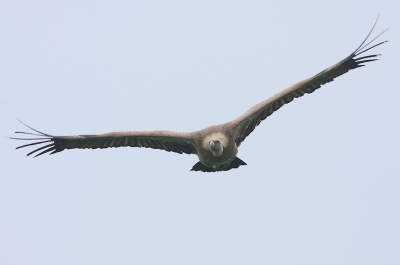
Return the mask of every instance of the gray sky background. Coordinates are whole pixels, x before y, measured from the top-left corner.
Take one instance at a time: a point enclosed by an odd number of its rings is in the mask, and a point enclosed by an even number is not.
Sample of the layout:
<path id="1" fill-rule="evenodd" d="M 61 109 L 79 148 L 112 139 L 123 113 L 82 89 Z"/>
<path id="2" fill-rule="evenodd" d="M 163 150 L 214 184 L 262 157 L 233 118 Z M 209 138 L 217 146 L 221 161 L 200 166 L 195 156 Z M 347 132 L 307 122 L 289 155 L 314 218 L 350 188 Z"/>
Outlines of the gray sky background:
<path id="1" fill-rule="evenodd" d="M 142 1 L 1 1 L 0 6 L 0 133 L 3 137 L 0 141 L 0 258 L 2 264 L 328 264 L 398 264 L 400 257 L 400 124 L 399 97 L 400 1 L 340 1 Z M 101 150 L 73 150 L 33 159 L 25 156 L 31 149 L 14 150 L 21 143 L 5 138 L 14 132 L 27 130 L 17 119 L 41 131 L 56 135 L 95 134 L 115 131 L 154 130 L 193 131 L 232 120 L 257 103 L 343 59 L 362 43 L 379 13 L 381 16 L 373 36 L 390 27 L 380 39 L 390 41 L 371 52 L 382 54 L 381 60 L 346 74 L 312 94 L 293 101 L 265 120 L 240 147 L 238 156 L 249 165 L 219 174 L 194 173 L 189 171 L 198 157 L 145 149 L 123 148 Z"/>

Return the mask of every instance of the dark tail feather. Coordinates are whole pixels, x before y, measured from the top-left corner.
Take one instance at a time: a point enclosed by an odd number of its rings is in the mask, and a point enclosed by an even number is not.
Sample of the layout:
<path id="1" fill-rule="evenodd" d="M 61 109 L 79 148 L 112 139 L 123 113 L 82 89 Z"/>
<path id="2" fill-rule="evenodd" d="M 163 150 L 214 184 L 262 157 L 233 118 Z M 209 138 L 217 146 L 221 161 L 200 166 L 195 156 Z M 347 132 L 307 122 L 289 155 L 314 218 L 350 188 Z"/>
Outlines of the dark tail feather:
<path id="1" fill-rule="evenodd" d="M 227 171 L 234 168 L 237 168 L 242 165 L 247 165 L 246 163 L 237 157 L 236 156 L 229 166 L 222 168 L 213 169 L 206 166 L 202 163 L 200 161 L 193 166 L 191 170 L 192 171 L 212 172 Z"/>
<path id="2" fill-rule="evenodd" d="M 210 172 L 215 172 L 215 170 L 206 166 L 199 161 L 199 162 L 194 165 L 191 170 L 191 171 L 195 171 Z"/>
<path id="3" fill-rule="evenodd" d="M 235 157 L 235 158 L 229 166 L 229 169 L 226 170 L 228 170 L 233 168 L 237 168 L 242 165 L 247 165 L 246 163 L 237 157 Z"/>

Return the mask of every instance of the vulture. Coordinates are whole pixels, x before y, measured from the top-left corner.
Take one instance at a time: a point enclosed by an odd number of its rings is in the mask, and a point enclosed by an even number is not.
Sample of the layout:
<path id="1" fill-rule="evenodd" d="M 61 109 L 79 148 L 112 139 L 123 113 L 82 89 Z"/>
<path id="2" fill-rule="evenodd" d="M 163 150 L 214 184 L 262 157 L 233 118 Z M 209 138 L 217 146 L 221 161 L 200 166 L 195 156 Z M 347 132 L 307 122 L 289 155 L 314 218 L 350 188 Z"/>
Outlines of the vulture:
<path id="1" fill-rule="evenodd" d="M 364 66 L 368 62 L 376 61 L 379 54 L 365 55 L 364 53 L 386 42 L 386 40 L 376 44 L 372 44 L 383 32 L 366 44 L 377 22 L 378 18 L 367 36 L 357 49 L 341 61 L 313 76 L 295 84 L 253 107 L 236 119 L 227 123 L 208 127 L 202 130 L 187 133 L 167 131 L 138 131 L 118 132 L 90 135 L 56 136 L 44 133 L 25 125 L 36 133 L 22 132 L 14 132 L 18 134 L 34 135 L 34 138 L 18 138 L 10 137 L 10 139 L 34 141 L 18 147 L 15 149 L 36 145 L 42 145 L 26 155 L 36 154 L 35 157 L 47 153 L 54 154 L 67 149 L 92 149 L 116 147 L 139 147 L 159 149 L 171 152 L 197 155 L 200 161 L 193 166 L 191 171 L 214 172 L 227 171 L 247 164 L 237 157 L 238 147 L 261 122 L 284 105 L 306 94 L 310 94 L 323 85 L 346 73 L 350 70 Z"/>

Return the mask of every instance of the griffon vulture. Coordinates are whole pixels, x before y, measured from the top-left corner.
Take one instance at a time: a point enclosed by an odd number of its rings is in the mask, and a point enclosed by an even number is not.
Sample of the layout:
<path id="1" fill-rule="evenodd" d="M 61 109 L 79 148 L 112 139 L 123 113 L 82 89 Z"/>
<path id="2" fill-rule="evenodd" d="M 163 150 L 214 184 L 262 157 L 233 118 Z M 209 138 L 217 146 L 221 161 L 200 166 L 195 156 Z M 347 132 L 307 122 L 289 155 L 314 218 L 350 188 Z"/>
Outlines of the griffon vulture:
<path id="1" fill-rule="evenodd" d="M 369 50 L 388 41 L 384 41 L 369 47 L 376 38 L 383 34 L 386 30 L 365 45 L 376 24 L 377 20 L 365 39 L 357 49 L 341 61 L 313 76 L 297 83 L 266 100 L 254 106 L 237 119 L 227 123 L 208 127 L 202 130 L 188 133 L 165 131 L 143 131 L 115 132 L 103 134 L 91 135 L 59 136 L 55 136 L 38 131 L 25 125 L 37 133 L 15 132 L 21 134 L 40 136 L 36 138 L 10 138 L 20 140 L 31 140 L 35 142 L 16 147 L 17 149 L 34 145 L 44 145 L 27 154 L 28 156 L 37 152 L 35 157 L 49 152 L 52 154 L 60 152 L 66 149 L 84 149 L 88 148 L 92 149 L 127 146 L 159 149 L 171 152 L 190 154 L 196 154 L 200 161 L 193 166 L 191 170 L 196 171 L 211 172 L 226 171 L 247 164 L 236 156 L 240 145 L 261 122 L 284 105 L 290 102 L 294 99 L 313 92 L 325 84 L 346 73 L 350 70 L 362 67 L 365 63 L 377 60 L 378 54 L 358 56 Z"/>

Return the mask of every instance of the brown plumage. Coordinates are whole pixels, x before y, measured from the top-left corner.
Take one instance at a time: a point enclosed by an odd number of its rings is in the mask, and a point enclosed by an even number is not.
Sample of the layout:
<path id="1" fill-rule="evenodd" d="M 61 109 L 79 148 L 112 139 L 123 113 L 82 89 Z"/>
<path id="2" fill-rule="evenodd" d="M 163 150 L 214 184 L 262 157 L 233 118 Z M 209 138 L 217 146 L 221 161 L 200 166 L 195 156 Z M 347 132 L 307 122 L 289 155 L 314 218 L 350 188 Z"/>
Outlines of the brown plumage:
<path id="1" fill-rule="evenodd" d="M 29 155 L 36 153 L 35 157 L 46 153 L 54 154 L 67 149 L 92 149 L 127 146 L 132 147 L 141 147 L 165 150 L 171 152 L 190 154 L 196 154 L 200 161 L 192 167 L 192 171 L 214 172 L 225 171 L 247 164 L 236 157 L 239 146 L 261 121 L 265 119 L 281 107 L 294 99 L 313 92 L 324 84 L 332 81 L 337 77 L 344 74 L 350 70 L 362 67 L 365 63 L 377 60 L 377 54 L 358 57 L 363 53 L 386 42 L 384 41 L 369 47 L 372 42 L 386 31 L 380 34 L 370 42 L 364 45 L 376 25 L 377 20 L 366 38 L 356 50 L 344 59 L 314 76 L 297 83 L 272 97 L 254 106 L 240 117 L 228 123 L 209 127 L 202 130 L 189 133 L 185 133 L 165 131 L 150 131 L 116 132 L 104 134 L 92 135 L 60 136 L 55 136 L 40 132 L 26 125 L 28 127 L 37 133 L 17 132 L 15 133 L 39 136 L 39 138 L 10 138 L 20 140 L 30 140 L 35 142 L 17 147 L 17 149 L 40 144 L 43 145 L 27 154 Z"/>

